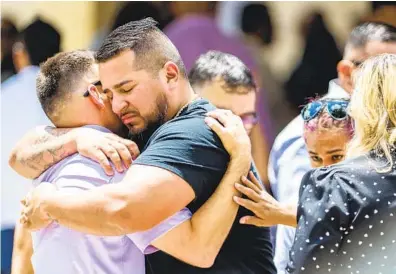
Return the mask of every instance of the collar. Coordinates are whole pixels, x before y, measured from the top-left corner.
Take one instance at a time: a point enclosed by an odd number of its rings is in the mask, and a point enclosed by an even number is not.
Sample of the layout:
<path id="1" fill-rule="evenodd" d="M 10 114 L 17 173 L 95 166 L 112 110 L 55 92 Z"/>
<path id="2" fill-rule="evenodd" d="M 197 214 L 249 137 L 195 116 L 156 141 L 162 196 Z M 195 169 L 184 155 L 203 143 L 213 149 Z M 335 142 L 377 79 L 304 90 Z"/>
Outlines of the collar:
<path id="1" fill-rule="evenodd" d="M 338 99 L 345 98 L 350 98 L 350 97 L 349 93 L 344 90 L 340 85 L 338 79 L 334 79 L 329 82 L 329 86 L 327 96 L 326 94 L 325 98 L 340 98 Z"/>
<path id="2" fill-rule="evenodd" d="M 111 133 L 112 132 L 108 129 L 102 126 L 98 125 L 86 125 L 82 127 L 85 128 L 89 128 L 97 130 L 103 132 L 107 133 Z"/>

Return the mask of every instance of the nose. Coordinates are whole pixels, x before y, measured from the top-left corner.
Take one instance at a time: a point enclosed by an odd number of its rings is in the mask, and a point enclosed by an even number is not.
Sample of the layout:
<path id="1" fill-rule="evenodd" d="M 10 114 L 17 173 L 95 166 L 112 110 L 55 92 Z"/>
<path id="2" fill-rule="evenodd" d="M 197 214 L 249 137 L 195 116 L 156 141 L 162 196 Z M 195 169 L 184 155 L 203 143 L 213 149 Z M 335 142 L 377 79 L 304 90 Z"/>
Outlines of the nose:
<path id="1" fill-rule="evenodd" d="M 113 112 L 119 116 L 120 117 L 122 112 L 126 107 L 127 109 L 127 102 L 120 96 L 115 95 L 117 94 L 113 94 L 112 103 L 112 108 Z"/>
<path id="2" fill-rule="evenodd" d="M 329 159 L 324 159 L 323 162 L 323 166 L 325 167 L 335 164 L 335 162 L 333 160 Z"/>

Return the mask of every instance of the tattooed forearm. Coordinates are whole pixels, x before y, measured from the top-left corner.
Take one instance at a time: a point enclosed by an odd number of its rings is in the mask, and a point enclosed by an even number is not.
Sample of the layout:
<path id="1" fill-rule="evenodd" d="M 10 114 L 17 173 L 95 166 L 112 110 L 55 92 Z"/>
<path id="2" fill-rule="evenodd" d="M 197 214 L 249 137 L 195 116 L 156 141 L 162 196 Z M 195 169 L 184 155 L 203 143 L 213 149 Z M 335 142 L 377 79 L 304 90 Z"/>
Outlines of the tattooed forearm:
<path id="1" fill-rule="evenodd" d="M 54 148 L 50 148 L 45 151 L 37 150 L 32 152 L 31 155 L 20 159 L 21 164 L 27 167 L 37 171 L 41 173 L 53 165 L 70 155 L 70 153 L 69 153 L 65 150 L 63 145 L 59 145 L 61 146 Z"/>
<path id="2" fill-rule="evenodd" d="M 28 178 L 35 178 L 47 169 L 66 157 L 76 152 L 73 138 L 70 133 L 71 129 L 59 129 L 48 127 L 44 129 L 37 129 L 33 132 L 27 134 L 15 147 L 10 158 L 10 166 L 21 175 Z"/>

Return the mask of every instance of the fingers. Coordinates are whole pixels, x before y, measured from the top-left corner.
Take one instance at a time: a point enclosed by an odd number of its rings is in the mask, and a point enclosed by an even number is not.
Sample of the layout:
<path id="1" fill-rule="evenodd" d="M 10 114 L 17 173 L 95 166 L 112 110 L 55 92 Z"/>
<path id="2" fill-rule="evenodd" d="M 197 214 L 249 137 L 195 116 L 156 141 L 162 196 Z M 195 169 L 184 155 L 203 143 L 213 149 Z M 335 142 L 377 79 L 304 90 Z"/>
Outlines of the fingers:
<path id="1" fill-rule="evenodd" d="M 250 199 L 253 201 L 258 202 L 262 199 L 261 198 L 259 194 L 254 190 L 248 187 L 242 185 L 238 183 L 236 183 L 235 186 L 236 189 L 240 192 L 245 195 Z"/>
<path id="2" fill-rule="evenodd" d="M 129 150 L 124 144 L 118 142 L 114 142 L 109 145 L 113 146 L 116 150 L 121 159 L 122 163 L 121 163 L 125 168 L 129 168 L 132 163 L 132 156 Z M 124 168 L 122 166 L 120 167 Z"/>
<path id="3" fill-rule="evenodd" d="M 122 139 L 122 141 L 121 142 L 127 147 L 130 152 L 132 156 L 133 161 L 134 160 L 140 155 L 140 151 L 138 147 L 135 142 L 126 139 Z"/>
<path id="4" fill-rule="evenodd" d="M 126 147 L 129 151 L 132 156 L 132 158 L 133 160 L 137 158 L 140 154 L 139 148 L 138 147 L 135 142 L 132 141 L 127 139 L 122 138 L 114 134 L 110 134 L 106 136 L 108 137 L 108 139 L 118 143 L 120 143 Z"/>
<path id="5" fill-rule="evenodd" d="M 231 122 L 234 118 L 234 117 L 231 111 L 227 110 L 223 110 L 217 109 L 219 110 L 212 111 L 207 113 L 207 116 L 218 120 L 224 127 L 228 127 L 228 126 L 233 123 Z"/>
<path id="6" fill-rule="evenodd" d="M 117 171 L 119 172 L 123 172 L 124 170 L 124 169 L 121 158 L 118 152 L 115 148 L 115 147 L 109 144 L 104 144 L 106 145 L 102 145 L 101 148 L 102 152 L 107 156 L 114 165 Z"/>
<path id="7" fill-rule="evenodd" d="M 236 203 L 241 206 L 242 206 L 256 214 L 257 210 L 259 209 L 259 205 L 256 203 L 248 199 L 241 198 L 236 196 L 233 197 L 233 198 Z"/>
<path id="8" fill-rule="evenodd" d="M 245 216 L 241 218 L 240 221 L 241 224 L 252 225 L 260 227 L 264 227 L 265 226 L 263 220 L 260 219 L 254 216 Z"/>
<path id="9" fill-rule="evenodd" d="M 28 223 L 28 219 L 26 215 L 25 214 L 21 214 L 20 219 L 20 223 L 24 225 Z"/>
<path id="10" fill-rule="evenodd" d="M 249 173 L 249 177 L 252 183 L 254 184 L 262 191 L 264 190 L 262 185 L 260 184 L 259 180 L 255 177 L 253 172 L 251 170 Z"/>
<path id="11" fill-rule="evenodd" d="M 261 189 L 255 184 L 248 179 L 244 176 L 242 176 L 241 180 L 244 185 L 249 188 L 256 192 L 259 196 L 261 192 Z"/>
<path id="12" fill-rule="evenodd" d="M 205 123 L 218 135 L 221 140 L 225 133 L 224 130 L 225 130 L 223 126 L 215 119 L 210 117 L 206 117 L 205 119 Z"/>
<path id="13" fill-rule="evenodd" d="M 82 155 L 87 157 L 99 163 L 104 170 L 106 174 L 110 176 L 114 175 L 114 172 L 112 167 L 107 157 L 103 151 L 99 149 L 95 150 L 88 151 L 88 153 L 81 153 Z"/>

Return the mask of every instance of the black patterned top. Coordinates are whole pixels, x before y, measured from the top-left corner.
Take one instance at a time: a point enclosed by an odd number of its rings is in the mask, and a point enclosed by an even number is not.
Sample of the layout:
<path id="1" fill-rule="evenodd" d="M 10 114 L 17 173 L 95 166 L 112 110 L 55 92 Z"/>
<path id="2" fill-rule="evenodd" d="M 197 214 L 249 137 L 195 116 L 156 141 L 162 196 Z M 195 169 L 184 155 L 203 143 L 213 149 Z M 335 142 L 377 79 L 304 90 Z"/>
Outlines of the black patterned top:
<path id="1" fill-rule="evenodd" d="M 300 197 L 297 216 L 298 222 L 294 243 L 290 253 L 290 261 L 286 270 L 290 273 L 323 273 L 392 274 L 396 274 L 396 166 L 389 172 L 376 172 L 387 165 L 383 158 L 375 157 L 371 154 L 367 156 L 361 156 L 330 167 L 313 170 L 307 173 L 301 182 Z"/>

